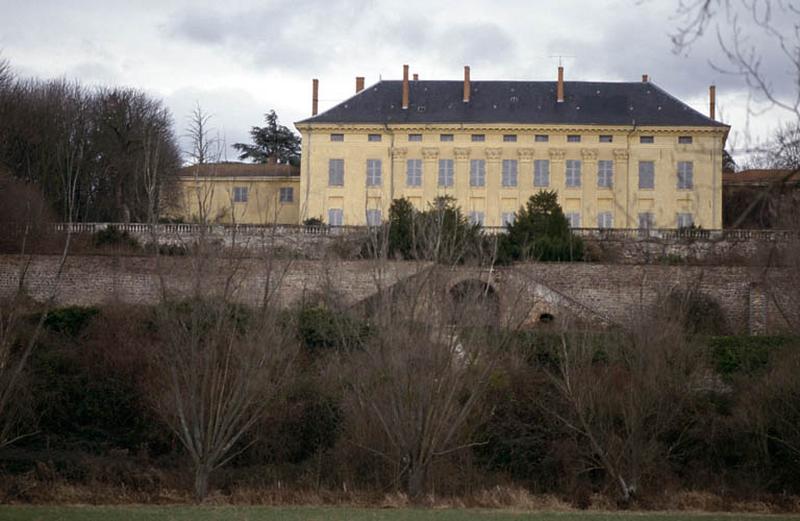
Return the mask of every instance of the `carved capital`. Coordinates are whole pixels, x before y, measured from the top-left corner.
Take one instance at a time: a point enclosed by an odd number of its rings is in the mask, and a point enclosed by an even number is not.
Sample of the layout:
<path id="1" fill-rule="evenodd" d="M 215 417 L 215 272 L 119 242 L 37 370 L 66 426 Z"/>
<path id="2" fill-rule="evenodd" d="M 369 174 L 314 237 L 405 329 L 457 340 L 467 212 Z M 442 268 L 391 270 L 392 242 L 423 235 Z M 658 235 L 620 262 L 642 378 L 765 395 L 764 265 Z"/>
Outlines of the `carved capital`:
<path id="1" fill-rule="evenodd" d="M 598 151 L 595 149 L 582 149 L 581 151 L 582 159 L 585 161 L 594 161 L 596 160 L 598 155 Z"/>
<path id="2" fill-rule="evenodd" d="M 564 149 L 560 149 L 552 148 L 547 152 L 549 152 L 549 156 L 551 160 L 558 161 L 560 161 L 564 160 L 565 156 L 566 153 Z"/>
<path id="3" fill-rule="evenodd" d="M 438 158 L 439 154 L 439 149 L 435 147 L 423 147 L 422 152 L 423 159 L 428 160 L 434 160 Z"/>
<path id="4" fill-rule="evenodd" d="M 393 147 L 391 150 L 392 157 L 395 159 L 403 159 L 406 157 L 407 153 L 407 148 L 405 147 Z"/>
<path id="5" fill-rule="evenodd" d="M 531 161 L 534 156 L 534 148 L 520 148 L 517 150 L 520 161 Z"/>
<path id="6" fill-rule="evenodd" d="M 470 156 L 470 149 L 463 147 L 455 147 L 454 150 L 454 156 L 456 160 L 467 160 Z"/>
<path id="7" fill-rule="evenodd" d="M 614 149 L 613 152 L 614 157 L 616 161 L 627 161 L 629 158 L 629 154 L 628 150 L 624 149 Z"/>
<path id="8" fill-rule="evenodd" d="M 497 161 L 501 159 L 502 155 L 502 148 L 485 148 L 485 156 L 487 160 L 493 161 Z"/>

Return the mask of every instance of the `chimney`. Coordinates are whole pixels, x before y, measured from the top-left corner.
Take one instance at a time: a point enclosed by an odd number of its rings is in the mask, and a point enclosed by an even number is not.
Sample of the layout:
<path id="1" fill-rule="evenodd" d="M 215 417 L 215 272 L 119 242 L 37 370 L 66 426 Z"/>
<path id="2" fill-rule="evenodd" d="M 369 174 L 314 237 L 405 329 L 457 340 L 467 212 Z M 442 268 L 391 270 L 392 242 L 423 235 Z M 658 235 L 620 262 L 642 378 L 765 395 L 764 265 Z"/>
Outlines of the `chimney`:
<path id="1" fill-rule="evenodd" d="M 312 79 L 312 116 L 317 115 L 318 111 L 318 103 L 319 83 L 319 79 Z"/>
<path id="2" fill-rule="evenodd" d="M 643 74 L 642 77 L 642 82 L 644 83 L 648 83 L 649 81 L 649 76 L 647 74 Z"/>
<path id="3" fill-rule="evenodd" d="M 414 82 L 419 80 L 419 75 L 416 73 L 414 73 L 412 77 Z"/>
<path id="4" fill-rule="evenodd" d="M 409 106 L 409 66 L 404 64 L 403 69 L 402 97 L 402 109 L 407 110 Z"/>
<path id="5" fill-rule="evenodd" d="M 463 96 L 463 102 L 467 104 L 470 100 L 470 68 L 467 64 L 464 68 L 464 73 Z"/>
<path id="6" fill-rule="evenodd" d="M 563 66 L 559 66 L 558 69 L 557 95 L 557 103 L 564 103 L 564 70 Z"/>
<path id="7" fill-rule="evenodd" d="M 356 77 L 356 93 L 358 93 L 363 90 L 364 90 L 364 86 L 365 78 L 363 77 Z"/>
<path id="8" fill-rule="evenodd" d="M 709 114 L 710 119 L 715 120 L 716 106 L 716 88 L 714 84 L 709 87 Z"/>

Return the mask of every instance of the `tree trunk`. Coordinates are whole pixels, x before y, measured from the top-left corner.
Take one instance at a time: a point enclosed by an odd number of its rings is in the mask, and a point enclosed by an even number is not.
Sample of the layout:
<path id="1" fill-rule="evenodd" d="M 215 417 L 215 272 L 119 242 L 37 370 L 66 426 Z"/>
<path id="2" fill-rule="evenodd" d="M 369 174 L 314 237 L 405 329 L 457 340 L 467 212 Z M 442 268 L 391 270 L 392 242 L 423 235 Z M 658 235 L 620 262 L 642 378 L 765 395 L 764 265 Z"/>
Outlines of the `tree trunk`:
<path id="1" fill-rule="evenodd" d="M 426 466 L 418 463 L 412 463 L 409 469 L 408 484 L 408 493 L 412 503 L 420 503 L 424 497 L 427 477 L 427 470 Z"/>
<path id="2" fill-rule="evenodd" d="M 195 470 L 195 481 L 194 488 L 196 502 L 201 503 L 207 495 L 208 491 L 208 484 L 210 469 L 206 464 L 198 464 Z"/>

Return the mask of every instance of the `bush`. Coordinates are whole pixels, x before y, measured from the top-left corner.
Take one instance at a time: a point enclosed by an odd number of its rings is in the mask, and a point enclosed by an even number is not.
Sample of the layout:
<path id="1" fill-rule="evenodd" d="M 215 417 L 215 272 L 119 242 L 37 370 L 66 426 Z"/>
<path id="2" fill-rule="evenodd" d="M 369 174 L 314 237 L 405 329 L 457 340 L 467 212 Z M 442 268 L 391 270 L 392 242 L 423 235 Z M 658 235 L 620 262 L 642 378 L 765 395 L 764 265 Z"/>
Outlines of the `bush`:
<path id="1" fill-rule="evenodd" d="M 568 222 L 557 200 L 557 193 L 553 191 L 542 191 L 531 197 L 523 208 L 518 211 L 514 222 L 507 225 L 507 233 L 499 239 L 497 261 L 501 264 L 507 264 L 514 261 L 526 260 L 547 261 L 584 261 L 584 245 L 582 240 L 571 232 Z"/>
<path id="2" fill-rule="evenodd" d="M 321 227 L 326 225 L 323 221 L 321 217 L 312 217 L 305 219 L 302 223 L 303 225 L 307 227 Z"/>
<path id="3" fill-rule="evenodd" d="M 95 307 L 91 307 L 69 306 L 71 307 L 57 308 L 50 311 L 47 315 L 44 322 L 44 327 L 53 332 L 60 333 L 73 338 L 77 337 L 90 322 L 93 318 L 99 314 L 99 309 Z"/>
<path id="4" fill-rule="evenodd" d="M 728 376 L 737 373 L 747 374 L 761 371 L 767 367 L 772 354 L 797 342 L 796 338 L 775 336 L 717 336 L 708 339 L 708 346 L 714 367 L 719 374 Z"/>
<path id="5" fill-rule="evenodd" d="M 730 333 L 726 317 L 717 300 L 712 297 L 697 290 L 692 289 L 684 292 L 674 291 L 668 295 L 665 304 L 665 316 L 680 318 L 683 323 L 688 334 L 723 335 Z"/>
<path id="6" fill-rule="evenodd" d="M 96 247 L 111 246 L 116 246 L 129 247 L 133 249 L 140 249 L 140 243 L 126 231 L 121 231 L 115 226 L 111 225 L 94 233 L 93 238 L 93 242 Z"/>
<path id="7" fill-rule="evenodd" d="M 358 345 L 363 338 L 368 334 L 367 326 L 343 314 L 339 314 L 325 307 L 303 307 L 298 313 L 297 325 L 299 338 L 304 348 L 313 353 L 320 353 L 326 350 L 335 349 L 342 349 Z"/>

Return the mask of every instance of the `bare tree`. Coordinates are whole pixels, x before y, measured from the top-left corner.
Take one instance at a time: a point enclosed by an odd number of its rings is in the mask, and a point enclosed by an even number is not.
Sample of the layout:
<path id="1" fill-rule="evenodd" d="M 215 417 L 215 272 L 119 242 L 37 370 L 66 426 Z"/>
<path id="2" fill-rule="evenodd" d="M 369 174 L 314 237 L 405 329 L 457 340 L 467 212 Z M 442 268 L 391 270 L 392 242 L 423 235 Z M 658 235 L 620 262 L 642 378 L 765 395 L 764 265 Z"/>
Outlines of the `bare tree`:
<path id="1" fill-rule="evenodd" d="M 185 134 L 189 141 L 189 149 L 185 152 L 194 164 L 192 169 L 194 184 L 192 188 L 192 194 L 182 194 L 188 199 L 185 204 L 191 208 L 196 202 L 198 213 L 197 218 L 201 224 L 208 224 L 211 218 L 210 213 L 215 191 L 214 183 L 201 181 L 200 176 L 215 176 L 215 164 L 219 162 L 223 154 L 224 148 L 224 142 L 210 125 L 213 116 L 204 111 L 198 102 L 188 118 L 188 123 Z"/>
<path id="2" fill-rule="evenodd" d="M 578 438 L 578 445 L 587 448 L 583 454 L 587 469 L 602 469 L 618 492 L 621 501 L 627 503 L 636 497 L 647 479 L 665 472 L 663 465 L 683 439 L 682 435 L 688 427 L 686 411 L 692 394 L 692 385 L 699 385 L 704 375 L 696 347 L 688 341 L 681 321 L 652 315 L 625 332 L 611 336 L 575 331 L 565 331 L 556 356 L 557 366 L 556 370 L 544 368 L 567 406 L 562 409 L 542 404 Z M 666 434 L 677 433 L 668 444 Z"/>

